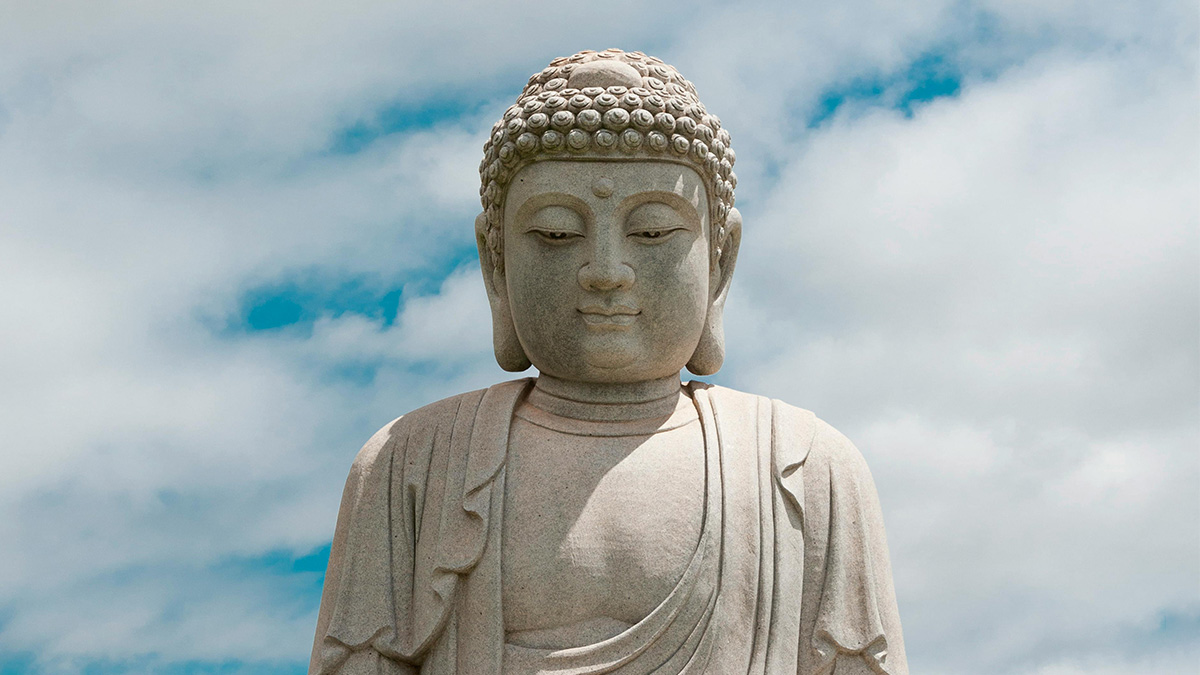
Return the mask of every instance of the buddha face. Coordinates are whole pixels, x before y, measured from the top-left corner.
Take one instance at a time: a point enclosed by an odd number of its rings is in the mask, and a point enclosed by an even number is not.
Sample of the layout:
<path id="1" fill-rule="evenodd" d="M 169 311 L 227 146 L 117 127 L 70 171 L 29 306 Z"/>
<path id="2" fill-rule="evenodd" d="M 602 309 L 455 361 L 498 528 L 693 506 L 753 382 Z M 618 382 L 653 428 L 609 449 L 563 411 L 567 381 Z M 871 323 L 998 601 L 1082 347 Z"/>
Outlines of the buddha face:
<path id="1" fill-rule="evenodd" d="M 722 301 L 732 267 L 732 256 L 726 256 L 726 272 L 711 264 L 708 203 L 703 180 L 693 169 L 676 163 L 651 161 L 552 161 L 534 163 L 517 172 L 509 186 L 504 209 L 504 272 L 490 275 L 493 312 L 508 310 L 519 344 L 530 362 L 543 372 L 566 380 L 615 383 L 643 381 L 677 374 L 693 357 L 709 324 L 712 307 Z"/>

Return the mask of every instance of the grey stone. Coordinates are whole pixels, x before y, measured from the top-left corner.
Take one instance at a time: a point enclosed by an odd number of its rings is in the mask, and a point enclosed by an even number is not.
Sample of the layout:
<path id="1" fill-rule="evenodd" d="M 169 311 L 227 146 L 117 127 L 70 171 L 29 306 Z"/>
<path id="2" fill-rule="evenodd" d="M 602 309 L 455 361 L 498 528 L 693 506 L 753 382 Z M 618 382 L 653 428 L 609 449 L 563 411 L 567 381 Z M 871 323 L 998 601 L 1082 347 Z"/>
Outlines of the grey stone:
<path id="1" fill-rule="evenodd" d="M 536 366 L 541 374 L 439 401 L 392 421 L 369 441 L 353 463 L 338 517 L 312 655 L 310 673 L 538 674 L 819 673 L 908 673 L 880 508 L 867 466 L 850 441 L 809 412 L 771 399 L 698 382 L 680 383 L 680 370 L 711 375 L 725 357 L 721 313 L 735 268 L 743 221 L 733 204 L 736 179 L 729 133 L 700 104 L 693 87 L 672 68 L 646 55 L 610 50 L 557 59 L 531 83 L 492 131 L 481 167 L 483 212 L 475 222 L 485 289 L 490 299 L 497 361 L 508 370 Z"/>

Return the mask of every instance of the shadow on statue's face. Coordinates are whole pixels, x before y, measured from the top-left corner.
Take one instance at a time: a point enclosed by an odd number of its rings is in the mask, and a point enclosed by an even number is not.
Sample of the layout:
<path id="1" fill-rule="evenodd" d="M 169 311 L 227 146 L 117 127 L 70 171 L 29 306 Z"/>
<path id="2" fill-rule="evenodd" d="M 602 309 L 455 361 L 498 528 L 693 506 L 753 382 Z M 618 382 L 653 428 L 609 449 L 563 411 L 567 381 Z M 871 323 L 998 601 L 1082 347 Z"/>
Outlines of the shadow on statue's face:
<path id="1" fill-rule="evenodd" d="M 694 169 L 674 163 L 646 161 L 542 161 L 520 170 L 509 186 L 504 214 L 504 287 L 519 341 L 530 361 L 542 372 L 564 379 L 591 382 L 635 382 L 677 374 L 695 353 L 705 327 L 716 283 L 710 265 L 708 206 L 704 184 Z"/>

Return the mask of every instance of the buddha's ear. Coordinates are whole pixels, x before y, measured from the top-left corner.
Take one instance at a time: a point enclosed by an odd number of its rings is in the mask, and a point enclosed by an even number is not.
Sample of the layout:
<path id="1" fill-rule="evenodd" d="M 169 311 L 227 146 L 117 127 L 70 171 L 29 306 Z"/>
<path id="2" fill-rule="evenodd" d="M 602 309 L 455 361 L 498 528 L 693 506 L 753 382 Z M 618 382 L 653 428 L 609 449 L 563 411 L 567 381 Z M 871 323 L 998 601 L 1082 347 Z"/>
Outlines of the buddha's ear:
<path id="1" fill-rule="evenodd" d="M 727 216 L 725 226 L 726 234 L 719 254 L 713 265 L 710 279 L 711 299 L 705 325 L 698 345 L 687 365 L 688 370 L 697 375 L 710 375 L 716 373 L 722 366 L 725 354 L 723 323 L 723 309 L 728 293 L 739 250 L 742 222 L 741 214 L 736 208 L 732 208 Z"/>
<path id="2" fill-rule="evenodd" d="M 502 369 L 512 372 L 520 372 L 529 368 L 531 363 L 519 341 L 511 313 L 503 270 L 496 269 L 493 262 L 492 253 L 487 243 L 488 221 L 486 213 L 482 213 L 475 219 L 475 232 L 485 289 L 488 297 L 492 318 L 494 351 L 496 359 Z"/>
<path id="3" fill-rule="evenodd" d="M 742 226 L 742 218 L 739 211 L 735 208 L 731 208 L 727 216 L 725 225 L 726 235 L 714 272 L 716 286 L 713 302 L 723 307 L 731 282 L 739 251 Z"/>

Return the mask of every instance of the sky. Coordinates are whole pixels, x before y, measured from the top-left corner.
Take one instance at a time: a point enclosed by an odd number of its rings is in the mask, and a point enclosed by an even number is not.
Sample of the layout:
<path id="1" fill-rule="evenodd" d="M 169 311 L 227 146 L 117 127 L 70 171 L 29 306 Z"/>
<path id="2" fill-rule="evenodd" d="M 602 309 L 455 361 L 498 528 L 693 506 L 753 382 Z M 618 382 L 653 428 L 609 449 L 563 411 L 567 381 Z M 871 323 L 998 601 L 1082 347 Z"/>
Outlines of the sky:
<path id="1" fill-rule="evenodd" d="M 933 675 L 1099 675 L 1200 672 L 1200 97 L 1196 3 L 1049 0 L 807 3 L 316 2 L 6 2 L 0 5 L 0 673 L 304 673 L 341 489 L 356 450 L 382 424 L 425 403 L 513 377 L 496 367 L 472 230 L 479 207 L 477 167 L 487 132 L 531 75 L 557 56 L 612 46 L 654 54 L 679 68 L 734 136 L 744 237 L 727 312 L 727 365 L 710 381 L 808 407 L 850 437 L 868 459 L 881 496 L 911 671 Z"/>

